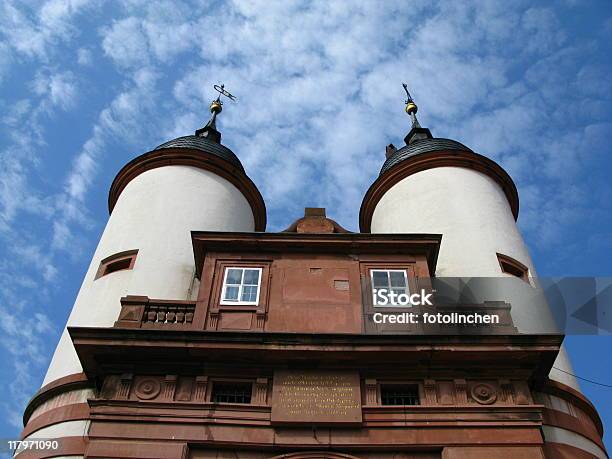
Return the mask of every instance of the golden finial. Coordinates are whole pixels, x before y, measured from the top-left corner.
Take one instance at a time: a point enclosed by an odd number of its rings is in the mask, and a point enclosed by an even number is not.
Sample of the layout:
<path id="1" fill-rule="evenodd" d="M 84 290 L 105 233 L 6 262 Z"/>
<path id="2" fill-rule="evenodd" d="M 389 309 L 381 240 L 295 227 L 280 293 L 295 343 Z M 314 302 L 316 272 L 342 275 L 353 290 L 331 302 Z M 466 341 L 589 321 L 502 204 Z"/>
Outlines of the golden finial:
<path id="1" fill-rule="evenodd" d="M 407 99 L 405 102 L 406 106 L 405 109 L 406 113 L 412 116 L 412 115 L 417 113 L 418 109 L 418 108 L 408 90 L 407 84 L 403 82 L 403 87 L 407 95 Z"/>
<path id="2" fill-rule="evenodd" d="M 222 110 L 222 102 L 219 100 L 215 100 L 211 102 L 210 109 L 211 113 L 220 113 Z"/>
<path id="3" fill-rule="evenodd" d="M 413 113 L 417 114 L 418 109 L 417 105 L 412 101 L 410 101 L 406 103 L 405 111 L 409 114 L 409 115 Z"/>

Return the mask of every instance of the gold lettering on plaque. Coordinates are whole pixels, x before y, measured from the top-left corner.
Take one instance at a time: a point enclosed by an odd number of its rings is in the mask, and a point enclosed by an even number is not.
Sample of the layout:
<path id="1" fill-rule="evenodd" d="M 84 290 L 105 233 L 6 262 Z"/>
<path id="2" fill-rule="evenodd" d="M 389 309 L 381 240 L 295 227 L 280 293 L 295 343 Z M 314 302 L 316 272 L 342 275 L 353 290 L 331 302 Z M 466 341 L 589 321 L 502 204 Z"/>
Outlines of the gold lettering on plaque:
<path id="1" fill-rule="evenodd" d="M 359 380 L 357 373 L 327 372 L 298 372 L 282 371 L 275 374 L 273 391 L 272 420 L 282 422 L 361 422 L 361 402 Z"/>

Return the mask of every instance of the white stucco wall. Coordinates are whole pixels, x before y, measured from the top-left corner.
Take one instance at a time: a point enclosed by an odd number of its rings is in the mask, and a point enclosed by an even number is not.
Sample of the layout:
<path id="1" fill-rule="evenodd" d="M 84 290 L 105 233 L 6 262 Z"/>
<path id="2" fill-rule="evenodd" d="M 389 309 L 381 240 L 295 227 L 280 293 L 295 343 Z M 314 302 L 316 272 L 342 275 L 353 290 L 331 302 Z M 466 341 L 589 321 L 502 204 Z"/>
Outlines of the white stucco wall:
<path id="1" fill-rule="evenodd" d="M 254 231 L 254 217 L 248 201 L 234 185 L 211 172 L 188 166 L 175 165 L 157 168 L 145 172 L 130 181 L 119 197 L 99 242 L 69 318 L 67 326 L 111 327 L 117 319 L 120 309 L 120 298 L 126 295 L 145 295 L 153 298 L 183 300 L 193 298 L 198 287 L 192 288 L 195 267 L 190 232 L 194 230 L 225 231 Z M 69 374 L 82 371 L 69 337 L 65 329 L 42 385 Z M 100 261 L 112 254 L 138 248 L 138 255 L 133 269 L 116 272 L 95 280 Z"/>
<path id="2" fill-rule="evenodd" d="M 87 436 L 90 424 L 90 420 L 78 420 L 76 421 L 72 421 L 60 422 L 40 429 L 32 433 L 23 439 L 24 441 L 31 440 L 31 441 L 38 440 L 58 441 L 60 445 L 63 437 L 83 437 Z M 81 458 L 84 456 L 73 455 L 68 456 L 53 456 L 57 459 L 76 459 Z M 25 453 L 29 451 L 28 449 L 22 449 L 17 451 L 14 457 L 18 458 L 22 457 L 21 453 Z"/>
<path id="3" fill-rule="evenodd" d="M 419 172 L 400 181 L 389 190 L 378 203 L 372 216 L 371 233 L 410 233 L 439 233 L 443 235 L 436 273 L 437 277 L 477 277 L 500 276 L 500 269 L 496 253 L 503 253 L 521 262 L 529 268 L 531 275 L 535 273 L 534 266 L 515 223 L 507 198 L 498 184 L 486 175 L 470 169 L 458 167 L 440 167 Z"/>
<path id="4" fill-rule="evenodd" d="M 497 257 L 497 252 L 512 257 L 528 267 L 530 276 L 536 277 L 535 268 L 515 221 L 508 201 L 501 187 L 487 175 L 470 169 L 459 167 L 439 167 L 419 172 L 403 179 L 388 190 L 378 203 L 373 213 L 371 228 L 371 233 L 437 233 L 443 235 L 435 274 L 438 278 L 505 278 L 498 282 L 474 279 L 473 282 L 481 285 L 475 291 L 480 294 L 478 301 L 506 301 L 512 304 L 511 315 L 520 333 L 557 333 L 552 316 L 543 296 L 529 284 L 502 272 Z M 578 385 L 573 377 L 555 370 L 550 376 L 577 389 Z M 563 348 L 554 366 L 573 372 Z"/>
<path id="5" fill-rule="evenodd" d="M 75 421 L 69 421 L 57 423 L 40 429 L 27 436 L 24 440 L 33 439 L 44 439 L 53 440 L 60 439 L 63 437 L 71 437 L 86 436 L 88 432 L 90 421 L 88 420 L 79 420 Z"/>
<path id="6" fill-rule="evenodd" d="M 599 459 L 608 459 L 607 454 L 595 443 L 579 434 L 562 428 L 545 425 L 542 428 L 544 436 L 546 442 L 558 443 L 565 444 L 576 447 L 588 452 Z"/>

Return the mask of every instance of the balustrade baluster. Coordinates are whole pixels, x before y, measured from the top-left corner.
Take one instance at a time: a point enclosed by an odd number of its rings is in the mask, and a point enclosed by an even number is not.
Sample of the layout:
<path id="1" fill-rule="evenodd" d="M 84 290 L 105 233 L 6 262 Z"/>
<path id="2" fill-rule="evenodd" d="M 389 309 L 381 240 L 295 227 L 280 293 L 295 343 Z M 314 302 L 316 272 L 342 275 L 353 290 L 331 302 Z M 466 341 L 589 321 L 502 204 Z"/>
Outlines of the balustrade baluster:
<path id="1" fill-rule="evenodd" d="M 154 304 L 148 303 L 144 311 L 142 318 L 142 324 L 148 323 L 162 327 L 166 326 L 171 327 L 177 325 L 186 325 L 192 323 L 194 315 L 195 305 L 193 304 L 158 304 Z"/>

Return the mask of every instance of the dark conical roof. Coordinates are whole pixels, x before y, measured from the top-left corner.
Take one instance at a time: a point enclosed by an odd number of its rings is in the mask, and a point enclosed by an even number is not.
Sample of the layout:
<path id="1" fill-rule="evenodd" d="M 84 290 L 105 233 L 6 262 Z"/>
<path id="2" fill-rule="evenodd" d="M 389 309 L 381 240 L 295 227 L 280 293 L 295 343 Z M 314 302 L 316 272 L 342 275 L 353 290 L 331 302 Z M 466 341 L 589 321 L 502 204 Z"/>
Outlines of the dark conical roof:
<path id="1" fill-rule="evenodd" d="M 230 149 L 219 143 L 204 137 L 193 135 L 189 135 L 176 138 L 157 146 L 154 150 L 182 148 L 189 149 L 194 149 L 220 157 L 239 169 L 244 173 L 244 169 L 239 159 Z"/>
<path id="2" fill-rule="evenodd" d="M 388 170 L 405 160 L 420 154 L 436 151 L 451 150 L 457 150 L 471 152 L 473 151 L 464 145 L 456 141 L 443 138 L 424 138 L 426 139 L 417 140 L 397 150 L 391 155 L 386 160 L 381 168 L 380 175 L 384 174 Z"/>

